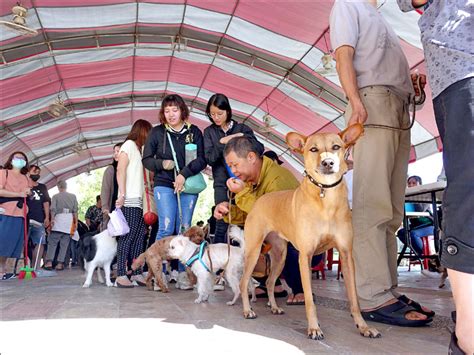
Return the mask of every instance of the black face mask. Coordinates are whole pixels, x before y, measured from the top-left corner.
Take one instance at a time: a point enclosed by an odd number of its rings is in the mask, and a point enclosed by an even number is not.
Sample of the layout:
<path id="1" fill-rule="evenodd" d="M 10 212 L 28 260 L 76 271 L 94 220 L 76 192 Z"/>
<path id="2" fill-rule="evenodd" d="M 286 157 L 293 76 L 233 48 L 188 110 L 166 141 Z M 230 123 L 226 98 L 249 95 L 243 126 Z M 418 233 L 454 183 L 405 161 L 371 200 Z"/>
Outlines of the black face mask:
<path id="1" fill-rule="evenodd" d="M 30 175 L 31 180 L 35 182 L 36 182 L 40 179 L 40 175 L 38 174 L 36 175 Z"/>

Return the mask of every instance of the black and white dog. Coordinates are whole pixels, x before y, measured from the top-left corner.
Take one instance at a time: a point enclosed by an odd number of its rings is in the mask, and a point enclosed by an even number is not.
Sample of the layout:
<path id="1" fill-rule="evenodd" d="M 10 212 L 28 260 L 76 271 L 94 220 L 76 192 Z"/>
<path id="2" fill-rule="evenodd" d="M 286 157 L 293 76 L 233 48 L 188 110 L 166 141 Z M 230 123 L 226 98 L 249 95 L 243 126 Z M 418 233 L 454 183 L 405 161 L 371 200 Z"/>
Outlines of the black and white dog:
<path id="1" fill-rule="evenodd" d="M 105 283 L 99 268 L 103 268 L 105 272 L 105 282 L 108 287 L 114 286 L 110 279 L 110 275 L 111 265 L 117 252 L 117 242 L 115 237 L 110 236 L 109 232 L 106 230 L 100 233 L 94 232 L 86 233 L 80 240 L 79 244 L 80 252 L 80 260 L 84 262 L 84 268 L 86 272 L 86 279 L 83 285 L 84 289 L 90 287 L 94 270 L 97 268 L 98 282 Z"/>

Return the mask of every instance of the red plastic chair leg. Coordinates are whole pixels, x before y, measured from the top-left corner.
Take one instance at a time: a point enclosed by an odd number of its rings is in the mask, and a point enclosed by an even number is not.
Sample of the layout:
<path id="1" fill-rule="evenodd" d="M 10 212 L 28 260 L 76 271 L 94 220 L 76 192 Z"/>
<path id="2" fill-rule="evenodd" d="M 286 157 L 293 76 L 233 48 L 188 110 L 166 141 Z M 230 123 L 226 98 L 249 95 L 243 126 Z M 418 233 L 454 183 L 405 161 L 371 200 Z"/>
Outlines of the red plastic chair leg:
<path id="1" fill-rule="evenodd" d="M 422 260 L 423 264 L 423 268 L 428 271 L 429 265 L 427 256 L 430 256 L 429 244 L 428 240 L 428 236 L 424 236 L 422 237 L 421 237 L 423 248 L 423 256 L 425 256 L 426 257 Z"/>
<path id="2" fill-rule="evenodd" d="M 327 251 L 327 269 L 331 271 L 332 270 L 333 262 L 333 248 L 332 248 L 328 250 Z"/>

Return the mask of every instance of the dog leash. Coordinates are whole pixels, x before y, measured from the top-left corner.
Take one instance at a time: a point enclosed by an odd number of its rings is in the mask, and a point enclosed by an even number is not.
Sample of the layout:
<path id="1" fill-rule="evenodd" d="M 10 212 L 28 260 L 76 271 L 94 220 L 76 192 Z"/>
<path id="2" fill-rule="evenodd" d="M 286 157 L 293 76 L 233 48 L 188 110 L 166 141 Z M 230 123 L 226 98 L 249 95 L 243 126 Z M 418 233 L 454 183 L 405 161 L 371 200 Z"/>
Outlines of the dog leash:
<path id="1" fill-rule="evenodd" d="M 228 257 L 223 269 L 223 270 L 219 276 L 219 278 L 223 278 L 225 275 L 226 269 L 230 260 L 230 240 L 229 231 L 232 223 L 231 210 L 233 195 L 233 191 L 232 193 L 229 189 L 228 193 L 229 201 L 229 208 L 228 219 L 229 221 L 227 229 L 227 241 Z"/>
<path id="2" fill-rule="evenodd" d="M 364 124 L 364 128 L 378 128 L 391 130 L 398 131 L 406 131 L 410 130 L 413 126 L 415 122 L 416 112 L 416 106 L 423 104 L 426 98 L 426 94 L 424 90 L 421 85 L 421 80 L 422 76 L 417 73 L 416 85 L 420 91 L 420 96 L 414 95 L 412 101 L 411 100 L 413 114 L 409 126 L 405 127 L 394 127 L 386 125 L 378 124 Z"/>

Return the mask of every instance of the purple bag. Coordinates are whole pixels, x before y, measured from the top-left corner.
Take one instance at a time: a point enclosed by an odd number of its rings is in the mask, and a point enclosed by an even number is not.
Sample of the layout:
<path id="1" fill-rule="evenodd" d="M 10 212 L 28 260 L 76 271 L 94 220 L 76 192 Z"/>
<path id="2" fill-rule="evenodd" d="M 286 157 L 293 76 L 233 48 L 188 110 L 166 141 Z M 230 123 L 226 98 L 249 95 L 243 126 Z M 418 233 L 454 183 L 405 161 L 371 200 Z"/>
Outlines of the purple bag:
<path id="1" fill-rule="evenodd" d="M 130 229 L 128 224 L 120 208 L 117 208 L 109 214 L 109 221 L 107 225 L 107 229 L 110 235 L 115 237 L 125 235 L 129 233 Z"/>

